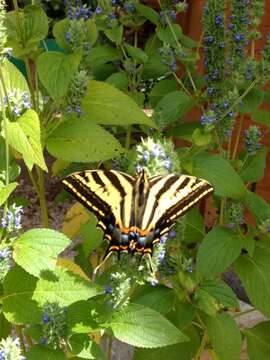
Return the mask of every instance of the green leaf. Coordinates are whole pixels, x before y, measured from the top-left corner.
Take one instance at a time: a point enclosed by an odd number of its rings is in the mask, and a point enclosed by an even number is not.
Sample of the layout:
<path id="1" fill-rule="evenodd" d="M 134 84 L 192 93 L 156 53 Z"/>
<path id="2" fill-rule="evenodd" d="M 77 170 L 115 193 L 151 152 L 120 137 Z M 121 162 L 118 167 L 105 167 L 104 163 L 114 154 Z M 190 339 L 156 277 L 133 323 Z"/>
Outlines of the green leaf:
<path id="1" fill-rule="evenodd" d="M 239 305 L 237 297 L 231 288 L 223 281 L 219 279 L 210 279 L 203 282 L 200 288 L 202 289 L 217 300 L 219 304 L 223 305 L 225 307 L 238 307 Z"/>
<path id="2" fill-rule="evenodd" d="M 100 246 L 103 241 L 104 235 L 103 231 L 99 228 L 96 227 L 97 223 L 95 216 L 91 215 L 90 216 L 90 220 L 86 223 L 81 225 L 80 230 L 80 234 L 82 237 L 82 247 L 84 251 L 85 257 L 88 258 L 88 257 L 93 250 Z"/>
<path id="3" fill-rule="evenodd" d="M 42 306 L 47 302 L 57 302 L 61 306 L 68 306 L 73 303 L 80 300 L 86 300 L 97 295 L 104 293 L 104 291 L 102 287 L 94 285 L 82 278 L 74 274 L 59 267 L 55 272 L 48 272 L 44 273 L 42 278 L 38 280 L 36 288 L 33 296 L 33 300 L 35 300 Z"/>
<path id="4" fill-rule="evenodd" d="M 200 241 L 205 235 L 205 231 L 204 220 L 198 209 L 194 208 L 193 208 L 186 214 L 183 220 L 184 224 L 184 230 L 183 228 L 184 238 L 184 242 L 187 243 L 192 243 Z"/>
<path id="5" fill-rule="evenodd" d="M 19 266 L 15 266 L 11 271 L 9 271 L 5 278 L 3 286 L 4 290 L 4 294 L 2 298 L 3 306 L 3 310 L 4 314 L 8 321 L 14 324 L 24 324 L 39 323 L 41 320 L 41 310 L 38 306 L 37 302 L 32 299 L 33 293 L 35 289 L 37 280 L 36 278 L 29 274 Z"/>
<path id="6" fill-rule="evenodd" d="M 122 40 L 123 32 L 123 26 L 121 25 L 117 26 L 116 26 L 111 29 L 109 29 L 105 30 L 105 34 L 108 38 L 108 39 L 117 44 L 121 44 Z"/>
<path id="7" fill-rule="evenodd" d="M 16 11 L 7 12 L 6 16 L 7 40 L 7 47 L 12 47 L 13 56 L 18 57 L 22 57 L 28 55 L 38 46 L 40 41 L 46 38 L 48 31 L 48 19 L 45 12 L 41 6 L 32 5 L 28 5 L 23 8 L 24 9 L 19 11 L 19 15 L 20 27 L 18 24 L 18 15 Z"/>
<path id="8" fill-rule="evenodd" d="M 265 321 L 251 328 L 246 329 L 244 332 L 247 338 L 247 349 L 249 360 L 269 360 L 270 356 L 270 321 Z"/>
<path id="9" fill-rule="evenodd" d="M 180 43 L 184 46 L 191 49 L 194 48 L 195 48 L 199 46 L 199 43 L 198 42 L 193 40 L 192 38 L 187 36 L 183 34 L 182 34 L 180 39 Z"/>
<path id="10" fill-rule="evenodd" d="M 120 311 L 114 313 L 111 323 L 108 324 L 111 328 L 115 337 L 120 340 L 136 347 L 151 348 L 162 347 L 189 340 L 189 338 L 181 332 L 171 323 L 159 313 L 149 308 L 136 304 L 129 304 L 127 307 Z"/>
<path id="11" fill-rule="evenodd" d="M 5 74 L 5 88 L 7 92 L 12 92 L 16 89 L 18 89 L 20 94 L 21 93 L 26 92 L 30 97 L 30 94 L 27 82 L 25 78 L 15 65 L 14 65 L 9 61 L 6 58 L 0 65 L 2 73 Z M 2 98 L 6 95 L 5 94 L 2 86 L 2 82 L 0 82 L 0 91 Z"/>
<path id="12" fill-rule="evenodd" d="M 192 108 L 193 104 L 193 100 L 182 91 L 173 91 L 162 98 L 158 103 L 154 110 L 154 118 L 159 125 L 163 127 L 176 121 L 184 115 L 188 111 Z"/>
<path id="13" fill-rule="evenodd" d="M 12 329 L 12 324 L 6 320 L 6 319 L 2 311 L 0 311 L 0 340 L 7 337 L 11 333 Z"/>
<path id="14" fill-rule="evenodd" d="M 251 115 L 252 120 L 265 126 L 270 127 L 270 112 L 266 110 L 262 109 L 257 109 L 259 110 L 254 111 Z"/>
<path id="15" fill-rule="evenodd" d="M 257 109 L 262 103 L 264 98 L 264 94 L 263 91 L 257 88 L 253 88 L 243 99 L 243 102 L 239 110 L 241 114 L 250 113 L 251 113 Z"/>
<path id="16" fill-rule="evenodd" d="M 112 85 L 120 90 L 122 90 L 127 89 L 128 85 L 128 79 L 126 74 L 122 72 L 118 72 L 113 74 L 106 79 L 106 83 Z"/>
<path id="17" fill-rule="evenodd" d="M 157 32 L 156 32 L 158 37 L 161 41 L 173 46 L 177 45 L 176 39 L 179 40 L 182 38 L 182 31 L 181 27 L 177 24 L 171 24 L 171 27 L 169 26 L 162 27 L 157 30 Z M 171 29 L 172 26 L 172 31 Z"/>
<path id="18" fill-rule="evenodd" d="M 140 292 L 138 296 L 132 300 L 134 303 L 143 305 L 148 307 L 162 314 L 165 314 L 169 312 L 174 304 L 176 299 L 174 291 L 164 286 L 159 286 L 154 288 L 149 286 L 145 287 L 144 291 Z"/>
<path id="19" fill-rule="evenodd" d="M 213 186 L 216 195 L 233 198 L 234 199 L 240 199 L 244 197 L 246 193 L 246 189 L 243 182 L 240 177 L 233 168 L 228 161 L 224 159 L 221 155 L 216 155 L 209 153 L 203 152 L 193 157 L 193 168 L 192 175 L 208 180 Z"/>
<path id="20" fill-rule="evenodd" d="M 269 260 L 270 256 L 270 249 L 267 243 L 257 243 L 254 251 L 253 258 L 248 255 L 242 256 L 236 261 L 235 265 L 235 269 L 240 278 L 243 285 L 252 304 L 263 313 L 267 316 L 270 316 L 270 300 L 269 302 L 270 294 L 270 264 Z"/>
<path id="21" fill-rule="evenodd" d="M 196 309 L 193 304 L 184 302 L 178 302 L 180 301 L 176 302 L 173 308 L 166 316 L 166 318 L 170 321 L 178 328 L 182 331 L 183 331 L 190 326 L 196 314 Z"/>
<path id="22" fill-rule="evenodd" d="M 242 239 L 238 237 L 236 233 L 224 227 L 217 226 L 208 232 L 199 248 L 197 255 L 197 270 L 206 277 L 214 276 L 214 275 L 224 271 L 229 266 L 234 262 L 241 253 L 242 245 Z"/>
<path id="23" fill-rule="evenodd" d="M 33 347 L 27 352 L 26 357 L 27 360 L 66 360 L 67 358 L 64 353 L 60 350 L 55 350 L 50 348 L 46 346 L 38 345 L 36 345 Z"/>
<path id="24" fill-rule="evenodd" d="M 82 103 L 82 109 L 87 119 L 100 124 L 113 125 L 119 125 L 126 126 L 132 124 L 141 124 L 156 127 L 154 122 L 148 117 L 144 113 L 132 99 L 127 95 L 110 85 L 99 81 L 90 80 L 87 93 Z"/>
<path id="25" fill-rule="evenodd" d="M 97 67 L 104 64 L 108 62 L 112 62 L 120 59 L 121 57 L 120 52 L 116 49 L 112 47 L 106 46 L 95 46 L 91 51 L 89 57 L 89 61 L 91 66 L 93 67 Z"/>
<path id="26" fill-rule="evenodd" d="M 270 218 L 270 206 L 268 202 L 267 202 L 261 197 L 255 193 L 251 192 L 252 191 L 247 191 L 245 196 L 244 201 L 245 204 L 252 214 L 258 223 L 261 220 L 266 220 L 266 219 Z"/>
<path id="27" fill-rule="evenodd" d="M 40 55 L 37 62 L 37 70 L 40 80 L 54 101 L 59 102 L 66 94 L 71 80 L 76 71 L 77 71 L 81 56 L 79 53 L 74 53 L 66 55 L 62 53 L 50 51 L 51 52 L 46 52 Z"/>
<path id="28" fill-rule="evenodd" d="M 115 137 L 98 125 L 92 122 L 91 119 L 85 119 L 81 118 L 80 121 L 72 118 L 72 119 L 61 123 L 57 128 L 50 136 L 47 140 L 46 147 L 49 153 L 59 159 L 70 162 L 89 162 L 104 161 L 118 156 L 122 150 L 121 145 Z"/>
<path id="29" fill-rule="evenodd" d="M 168 136 L 173 136 L 180 139 L 192 142 L 193 140 L 193 134 L 196 129 L 198 129 L 199 125 L 197 121 L 195 122 L 187 122 L 180 124 L 177 125 L 167 132 Z"/>
<path id="30" fill-rule="evenodd" d="M 0 181 L 0 206 L 3 205 L 10 195 L 15 189 L 17 187 L 18 183 L 14 182 L 7 185 L 3 185 Z"/>
<path id="31" fill-rule="evenodd" d="M 89 336 L 85 335 L 75 334 L 70 337 L 69 342 L 70 345 L 73 353 L 80 358 L 85 359 L 95 359 L 93 360 L 100 359 L 105 359 L 105 354 L 103 354 L 100 347 L 95 342 L 91 340 Z"/>
<path id="32" fill-rule="evenodd" d="M 150 105 L 154 108 L 163 97 L 169 93 L 170 93 L 176 90 L 177 86 L 176 80 L 174 79 L 163 79 L 165 80 L 158 81 L 153 87 L 151 91 L 149 96 L 150 98 Z"/>
<path id="33" fill-rule="evenodd" d="M 217 355 L 219 360 L 239 360 L 241 351 L 241 334 L 239 329 L 237 325 L 231 316 L 227 313 L 222 313 L 212 317 L 208 317 L 206 323 L 208 331 L 209 339 L 212 345 L 214 350 Z"/>
<path id="34" fill-rule="evenodd" d="M 71 46 L 66 40 L 66 35 L 69 29 L 70 23 L 71 22 L 67 19 L 63 19 L 58 21 L 54 24 L 53 31 L 53 35 L 57 43 L 61 48 L 71 50 Z"/>
<path id="35" fill-rule="evenodd" d="M 162 59 L 157 50 L 155 50 L 157 51 L 152 53 L 149 55 L 148 53 L 148 60 L 144 65 L 143 71 L 142 74 L 142 79 L 145 80 L 149 80 L 155 78 L 157 78 L 164 75 L 168 72 L 167 66 L 162 63 Z"/>
<path id="36" fill-rule="evenodd" d="M 214 316 L 217 312 L 219 308 L 219 307 L 215 298 L 212 296 L 206 291 L 200 288 L 195 291 L 194 296 L 195 303 L 198 308 L 207 314 L 211 316 Z"/>
<path id="37" fill-rule="evenodd" d="M 148 59 L 148 57 L 147 55 L 144 51 L 139 48 L 132 46 L 126 43 L 124 43 L 124 45 L 128 53 L 132 58 L 133 59 L 139 63 L 145 64 Z"/>
<path id="38" fill-rule="evenodd" d="M 196 128 L 193 133 L 192 135 L 192 139 L 195 145 L 200 147 L 204 147 L 211 143 L 212 137 L 210 133 L 207 133 L 203 130 L 199 128 Z"/>
<path id="39" fill-rule="evenodd" d="M 140 14 L 146 18 L 153 23 L 153 24 L 158 25 L 160 21 L 160 17 L 158 13 L 150 7 L 145 5 L 140 4 L 136 4 L 136 9 L 139 13 Z"/>
<path id="40" fill-rule="evenodd" d="M 37 114 L 34 110 L 30 109 L 25 112 L 16 122 L 12 122 L 8 121 L 7 124 L 8 141 L 10 145 L 16 150 L 22 154 L 25 163 L 31 172 L 34 163 L 44 170 L 48 170 L 43 156 L 41 141 L 41 135 L 40 122 Z"/>
<path id="41" fill-rule="evenodd" d="M 199 348 L 200 344 L 200 337 L 197 330 L 192 326 L 185 330 L 185 334 L 190 338 L 190 341 L 161 348 L 155 349 L 140 349 L 136 348 L 134 354 L 133 360 L 176 360 L 190 360 L 194 358 Z"/>
<path id="42" fill-rule="evenodd" d="M 90 301 L 79 301 L 74 303 L 69 306 L 67 314 L 67 326 L 69 333 L 89 333 L 93 331 L 98 328 L 98 324 L 93 319 L 95 315 L 91 313 L 95 311 L 90 299 Z"/>
<path id="43" fill-rule="evenodd" d="M 239 173 L 243 181 L 248 182 L 258 182 L 264 175 L 266 163 L 266 157 L 268 153 L 268 149 L 266 148 L 261 148 L 255 155 L 251 155 L 246 163 L 246 165 L 241 170 Z"/>
<path id="44" fill-rule="evenodd" d="M 64 234 L 50 229 L 33 229 L 26 232 L 17 238 L 13 246 L 14 252 L 13 254 L 15 262 L 31 274 L 38 277 L 46 270 L 54 270 L 56 265 L 57 257 L 61 251 L 62 251 L 69 245 L 70 241 Z"/>

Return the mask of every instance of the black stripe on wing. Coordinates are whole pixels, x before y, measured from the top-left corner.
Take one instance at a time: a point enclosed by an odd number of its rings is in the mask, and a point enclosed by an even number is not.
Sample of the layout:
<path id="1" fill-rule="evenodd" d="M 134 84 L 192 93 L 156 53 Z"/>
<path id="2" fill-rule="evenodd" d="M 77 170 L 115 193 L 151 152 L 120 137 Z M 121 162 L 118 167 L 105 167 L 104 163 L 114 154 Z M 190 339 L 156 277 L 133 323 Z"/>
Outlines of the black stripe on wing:
<path id="1" fill-rule="evenodd" d="M 191 191 L 187 196 L 183 198 L 175 205 L 167 210 L 165 216 L 163 217 L 157 222 L 156 227 L 160 229 L 160 234 L 165 235 L 172 225 L 176 222 L 179 217 L 184 215 L 187 211 L 194 207 L 200 201 L 204 199 L 210 195 L 213 191 L 213 187 L 207 182 L 203 180 L 199 179 L 193 185 L 193 187 L 197 186 L 195 190 Z M 198 186 L 198 182 L 202 182 L 200 186 Z"/>
<path id="2" fill-rule="evenodd" d="M 70 176 L 62 181 L 66 190 L 70 193 L 81 203 L 92 212 L 94 213 L 98 220 L 103 220 L 110 212 L 111 214 L 110 208 L 107 203 L 103 201 L 91 191 L 91 189 L 84 184 L 74 175 L 70 175 Z"/>

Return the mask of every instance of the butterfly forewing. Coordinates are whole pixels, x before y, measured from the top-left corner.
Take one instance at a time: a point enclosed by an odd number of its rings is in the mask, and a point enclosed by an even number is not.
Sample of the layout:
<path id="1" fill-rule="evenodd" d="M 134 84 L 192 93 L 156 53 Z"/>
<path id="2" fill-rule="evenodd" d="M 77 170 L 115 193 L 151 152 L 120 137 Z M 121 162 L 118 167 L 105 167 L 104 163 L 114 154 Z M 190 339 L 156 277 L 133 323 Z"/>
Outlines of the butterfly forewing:
<path id="1" fill-rule="evenodd" d="M 79 202 L 83 203 L 89 210 L 95 214 L 99 221 L 99 225 L 103 224 L 107 225 L 104 219 L 111 215 L 119 226 L 122 227 L 129 224 L 130 218 L 130 210 L 132 206 L 132 194 L 134 179 L 130 176 L 124 173 L 106 170 L 90 170 L 82 172 L 75 173 L 63 180 L 63 182 L 67 190 L 75 196 Z M 104 225 L 100 227 L 104 229 Z"/>

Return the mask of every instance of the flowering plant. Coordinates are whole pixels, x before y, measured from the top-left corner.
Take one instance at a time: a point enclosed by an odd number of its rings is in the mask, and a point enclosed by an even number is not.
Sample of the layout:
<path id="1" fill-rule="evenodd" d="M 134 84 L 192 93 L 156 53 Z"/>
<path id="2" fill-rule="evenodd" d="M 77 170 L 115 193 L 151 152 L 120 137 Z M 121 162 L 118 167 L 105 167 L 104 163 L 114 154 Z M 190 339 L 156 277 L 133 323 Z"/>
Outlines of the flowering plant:
<path id="1" fill-rule="evenodd" d="M 68 0 L 64 2 L 66 17 L 53 23 L 54 51 L 49 50 L 47 38 L 49 27 L 48 17 L 42 6 L 32 4 L 19 9 L 17 1 L 13 1 L 14 10 L 6 12 L 5 1 L 0 1 L 0 155 L 0 359 L 97 359 L 112 358 L 116 338 L 134 347 L 133 359 L 178 359 L 181 353 L 184 359 L 200 359 L 205 348 L 218 359 L 240 359 L 242 340 L 246 339 L 249 359 L 270 357 L 266 339 L 269 335 L 269 320 L 243 331 L 237 324 L 237 318 L 243 314 L 239 307 L 239 297 L 224 280 L 226 271 L 232 268 L 239 278 L 253 307 L 269 318 L 270 271 L 269 258 L 270 206 L 256 191 L 256 183 L 263 177 L 268 149 L 262 145 L 270 124 L 268 111 L 260 107 L 269 101 L 269 93 L 264 87 L 270 76 L 270 40 L 266 41 L 259 60 L 255 56 L 256 41 L 261 37 L 258 27 L 263 13 L 263 0 L 207 0 L 202 17 L 203 34 L 199 44 L 186 36 L 178 22 L 178 14 L 187 10 L 187 1 L 156 1 L 153 7 L 140 0 L 103 0 L 87 2 Z M 45 189 L 45 172 L 60 177 L 75 171 L 97 167 L 101 165 L 133 174 L 144 169 L 152 176 L 170 174 L 187 174 L 208 180 L 214 187 L 213 198 L 190 211 L 177 222 L 175 227 L 155 245 L 151 261 L 122 252 L 119 259 L 110 259 L 96 275 L 94 269 L 104 257 L 105 243 L 92 215 L 76 204 L 68 211 L 66 223 L 61 233 L 50 228 Z M 39 200 L 43 228 L 25 231 L 22 224 L 23 208 L 14 194 L 21 166 L 26 169 Z M 70 245 L 77 251 L 73 259 L 63 257 L 62 251 Z M 25 65 L 25 77 L 13 63 L 15 58 Z M 198 61 L 204 62 L 204 74 L 197 72 Z M 199 110 L 201 116 L 192 120 L 192 108 Z M 46 152 L 55 160 L 48 169 Z M 175 141 L 185 140 L 185 146 L 176 148 Z M 142 109 L 151 109 L 151 118 Z M 62 190 L 59 199 L 68 197 Z M 81 240 L 71 245 L 70 238 Z M 209 210 L 216 214 L 209 219 Z M 254 122 L 249 126 L 248 115 Z"/>

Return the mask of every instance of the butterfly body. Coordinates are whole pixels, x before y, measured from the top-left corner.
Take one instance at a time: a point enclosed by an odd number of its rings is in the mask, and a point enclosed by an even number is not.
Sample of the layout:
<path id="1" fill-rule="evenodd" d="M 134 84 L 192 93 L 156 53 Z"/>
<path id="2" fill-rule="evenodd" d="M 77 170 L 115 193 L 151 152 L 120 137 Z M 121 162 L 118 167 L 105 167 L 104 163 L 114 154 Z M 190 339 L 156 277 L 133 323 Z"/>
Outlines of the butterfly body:
<path id="1" fill-rule="evenodd" d="M 154 244 L 159 242 L 161 237 L 166 235 L 171 227 L 180 216 L 212 192 L 213 188 L 207 181 L 190 176 L 183 175 L 179 176 L 173 174 L 156 176 L 149 178 L 146 172 L 142 171 L 134 178 L 127 174 L 112 170 L 91 170 L 78 173 L 74 173 L 62 181 L 66 189 L 70 192 L 98 218 L 98 226 L 103 230 L 105 237 L 109 242 L 109 247 L 107 253 L 126 251 L 132 254 L 137 253 L 142 254 L 152 254 Z"/>

